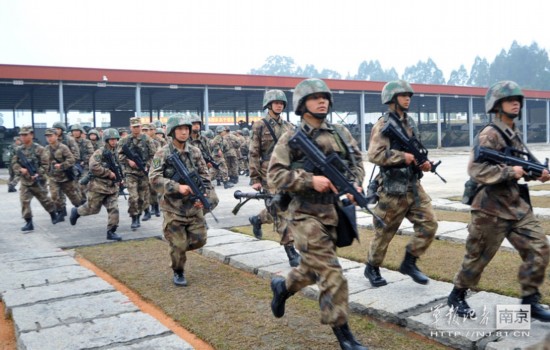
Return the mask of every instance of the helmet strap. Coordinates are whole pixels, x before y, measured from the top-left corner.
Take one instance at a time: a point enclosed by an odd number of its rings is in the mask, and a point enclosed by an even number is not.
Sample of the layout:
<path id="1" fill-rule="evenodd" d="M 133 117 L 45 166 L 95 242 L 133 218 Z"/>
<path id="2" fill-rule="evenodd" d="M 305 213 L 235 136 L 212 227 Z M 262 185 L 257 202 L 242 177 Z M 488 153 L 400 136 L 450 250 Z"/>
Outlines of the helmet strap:
<path id="1" fill-rule="evenodd" d="M 325 119 L 328 114 L 328 112 L 326 113 L 314 113 L 308 110 L 307 107 L 304 106 L 305 112 L 308 113 L 317 119 Z"/>
<path id="2" fill-rule="evenodd" d="M 271 104 L 271 102 L 267 107 L 268 111 L 270 111 L 270 114 L 275 117 L 278 118 L 281 114 L 282 113 L 277 113 L 273 111 Z"/>
<path id="3" fill-rule="evenodd" d="M 521 111 L 520 109 L 520 113 L 517 114 L 505 112 L 502 108 L 502 104 L 499 103 L 498 107 L 497 108 L 497 113 L 500 114 L 504 115 L 511 119 L 519 118 L 517 119 L 520 120 L 521 120 Z"/>

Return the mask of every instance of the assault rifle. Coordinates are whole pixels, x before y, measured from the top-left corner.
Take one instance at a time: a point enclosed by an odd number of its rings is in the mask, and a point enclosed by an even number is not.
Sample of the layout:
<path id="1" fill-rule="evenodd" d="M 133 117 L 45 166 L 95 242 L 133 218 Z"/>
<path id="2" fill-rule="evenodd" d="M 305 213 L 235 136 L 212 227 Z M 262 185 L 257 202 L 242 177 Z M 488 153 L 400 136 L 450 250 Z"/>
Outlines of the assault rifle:
<path id="1" fill-rule="evenodd" d="M 43 180 L 41 176 L 38 172 L 37 167 L 34 166 L 32 162 L 30 162 L 24 154 L 20 148 L 16 153 L 17 159 L 18 157 L 18 162 L 23 168 L 27 169 L 28 173 L 31 178 L 35 176 L 35 175 L 39 175 L 35 178 L 35 182 L 41 187 L 42 180 Z"/>
<path id="2" fill-rule="evenodd" d="M 384 124 L 384 126 L 381 131 L 382 135 L 389 137 L 392 143 L 396 143 L 400 148 L 406 152 L 413 154 L 417 165 L 419 166 L 427 161 L 431 163 L 431 169 L 430 171 L 436 175 L 445 183 L 447 182 L 439 173 L 438 175 L 436 168 L 441 164 L 441 160 L 435 163 L 428 159 L 428 151 L 416 137 L 409 137 L 400 130 L 390 121 Z"/>
<path id="3" fill-rule="evenodd" d="M 103 152 L 103 156 L 110 171 L 111 171 L 115 174 L 115 178 L 112 183 L 119 183 L 119 195 L 121 192 L 126 200 L 126 196 L 124 193 L 125 188 L 123 183 L 124 177 L 121 167 L 117 160 L 115 158 L 113 152 L 110 151 L 106 149 Z"/>
<path id="4" fill-rule="evenodd" d="M 234 192 L 234 198 L 239 200 L 239 202 L 232 211 L 233 214 L 236 215 L 242 206 L 247 203 L 250 199 L 265 200 L 267 201 L 272 199 L 273 195 L 269 193 L 263 191 L 257 192 L 243 192 L 239 190 L 238 190 Z M 241 199 L 245 199 L 244 201 Z"/>
<path id="5" fill-rule="evenodd" d="M 474 162 L 478 162 L 488 161 L 498 163 L 503 163 L 509 166 L 521 166 L 523 169 L 530 177 L 539 178 L 542 174 L 544 170 L 549 170 L 548 158 L 546 158 L 545 163 L 541 164 L 531 153 L 521 151 L 512 147 L 505 147 L 503 152 L 481 146 L 476 146 L 474 149 Z M 514 155 L 514 154 L 519 155 L 519 157 Z"/>
<path id="6" fill-rule="evenodd" d="M 210 155 L 206 152 L 201 152 L 204 159 L 207 164 L 211 164 L 213 168 L 218 169 L 219 169 L 219 164 L 215 162 L 211 155 Z"/>
<path id="7" fill-rule="evenodd" d="M 172 179 L 178 183 L 188 185 L 192 191 L 191 200 L 200 200 L 206 211 L 210 213 L 216 222 L 218 222 L 218 220 L 213 213 L 211 204 L 205 196 L 204 193 L 206 190 L 201 178 L 196 172 L 197 171 L 190 172 L 180 158 L 176 150 L 175 150 L 167 157 L 166 162 L 174 167 L 176 171 Z"/>
<path id="8" fill-rule="evenodd" d="M 359 206 L 367 210 L 381 226 L 385 227 L 383 220 L 374 213 L 368 206 L 370 199 L 356 189 L 352 181 L 348 181 L 343 172 L 353 176 L 352 172 L 340 157 L 335 153 L 325 156 L 320 150 L 305 134 L 301 129 L 298 129 L 288 143 L 291 148 L 303 152 L 306 158 L 306 162 L 304 168 L 307 172 L 312 172 L 316 169 L 329 179 L 339 192 L 338 196 L 348 193 L 352 195 Z"/>
<path id="9" fill-rule="evenodd" d="M 139 154 L 139 153 L 129 147 L 127 143 L 122 146 L 122 150 L 125 155 L 131 160 L 136 163 L 138 169 L 146 173 L 147 173 L 145 165 L 145 163 Z"/>

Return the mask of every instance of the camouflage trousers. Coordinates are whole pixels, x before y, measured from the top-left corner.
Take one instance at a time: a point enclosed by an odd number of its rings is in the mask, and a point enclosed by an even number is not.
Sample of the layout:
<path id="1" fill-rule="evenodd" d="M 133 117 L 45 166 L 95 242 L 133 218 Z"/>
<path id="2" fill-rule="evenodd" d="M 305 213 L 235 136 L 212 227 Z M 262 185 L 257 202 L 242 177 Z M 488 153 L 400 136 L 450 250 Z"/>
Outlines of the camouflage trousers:
<path id="1" fill-rule="evenodd" d="M 220 181 L 225 182 L 229 181 L 227 165 L 226 166 L 225 160 L 218 157 L 215 157 L 215 161 L 219 164 L 219 169 L 215 169 L 213 166 L 210 170 L 211 179 L 214 180 L 222 180 Z"/>
<path id="2" fill-rule="evenodd" d="M 368 255 L 367 262 L 374 266 L 380 266 L 384 259 L 389 245 L 402 222 L 405 217 L 413 224 L 414 234 L 411 238 L 406 248 L 409 253 L 416 257 L 423 255 L 432 242 L 438 227 L 437 219 L 431 203 L 431 199 L 420 185 L 418 188 L 418 194 L 419 206 L 415 202 L 415 197 L 412 191 L 408 191 L 406 195 L 400 196 L 392 195 L 388 195 L 384 192 L 379 192 L 379 201 L 374 211 L 386 224 L 385 228 L 379 227 L 375 220 L 375 237 L 371 243 Z"/>
<path id="3" fill-rule="evenodd" d="M 239 173 L 238 172 L 238 160 L 236 156 L 226 156 L 225 158 L 227 163 L 228 175 L 230 177 L 238 177 Z"/>
<path id="4" fill-rule="evenodd" d="M 22 209 L 22 216 L 24 219 L 28 219 L 32 218 L 31 204 L 30 203 L 33 197 L 36 197 L 44 209 L 49 213 L 54 212 L 56 209 L 54 204 L 51 198 L 50 199 L 45 183 L 41 188 L 38 184 L 34 183 L 33 185 L 29 186 L 22 184 L 19 192 L 20 196 L 20 200 Z"/>
<path id="5" fill-rule="evenodd" d="M 249 163 L 247 158 L 245 157 L 243 157 L 239 159 L 239 174 L 245 174 L 249 169 Z"/>
<path id="6" fill-rule="evenodd" d="M 314 217 L 298 221 L 289 221 L 288 228 L 295 240 L 295 244 L 301 255 L 301 261 L 298 267 L 293 268 L 289 273 L 286 279 L 286 287 L 291 292 L 297 292 L 305 287 L 316 283 L 319 289 L 319 302 L 321 313 L 321 323 L 333 326 L 339 326 L 347 322 L 348 316 L 348 282 L 344 276 L 337 256 L 335 243 L 336 235 L 336 227 L 324 225 Z"/>
<path id="7" fill-rule="evenodd" d="M 128 212 L 130 216 L 140 215 L 143 211 L 149 207 L 149 189 L 150 185 L 147 176 L 140 177 L 130 174 L 126 174 L 126 179 L 125 183 L 127 187 L 129 195 L 128 202 Z"/>
<path id="8" fill-rule="evenodd" d="M 78 181 L 80 191 L 83 198 L 86 198 L 86 193 L 88 192 L 87 185 L 81 185 Z M 89 169 L 84 169 L 82 174 L 80 178 L 81 179 L 88 176 L 89 172 Z"/>
<path id="9" fill-rule="evenodd" d="M 57 182 L 51 179 L 50 178 L 49 182 L 51 197 L 58 211 L 65 207 L 65 199 L 64 195 L 66 195 L 74 206 L 76 207 L 80 206 L 82 202 L 82 198 L 80 193 L 79 186 L 78 182 L 74 181 Z"/>
<path id="10" fill-rule="evenodd" d="M 204 217 L 201 212 L 198 216 L 188 217 L 180 216 L 168 211 L 163 211 L 163 231 L 165 239 L 169 242 L 170 250 L 171 266 L 173 270 L 184 270 L 186 259 L 186 252 L 200 248 L 206 244 L 207 238 L 207 232 Z"/>
<path id="11" fill-rule="evenodd" d="M 546 268 L 549 262 L 550 250 L 547 238 L 539 222 L 531 210 L 522 220 L 506 220 L 478 211 L 471 211 L 471 222 L 468 226 L 469 233 L 465 246 L 466 250 L 461 269 L 454 277 L 454 285 L 458 288 L 470 288 L 478 284 L 483 271 L 498 251 L 505 237 L 517 251 L 522 260 L 518 274 L 518 280 L 521 286 L 523 297 L 536 293 L 544 280 Z"/>
<path id="12" fill-rule="evenodd" d="M 288 229 L 288 221 L 287 217 L 286 212 L 279 211 L 274 208 L 268 207 L 268 204 L 266 202 L 266 208 L 262 209 L 258 215 L 260 219 L 261 224 L 274 224 L 274 228 L 280 236 L 280 244 L 283 245 L 291 244 L 294 240 L 294 239 L 291 233 Z M 277 220 L 274 220 L 273 214 L 275 214 Z"/>
<path id="13" fill-rule="evenodd" d="M 108 220 L 107 229 L 109 230 L 114 227 L 117 227 L 119 223 L 118 194 L 118 192 L 113 194 L 107 194 L 90 191 L 87 193 L 88 199 L 86 203 L 77 209 L 80 216 L 94 215 L 100 212 L 102 205 L 106 208 L 108 216 Z"/>
<path id="14" fill-rule="evenodd" d="M 151 205 L 159 204 L 158 194 L 154 187 L 150 185 L 149 188 L 150 192 L 150 196 L 149 203 Z"/>
<path id="15" fill-rule="evenodd" d="M 16 175 L 11 166 L 7 169 L 9 169 L 9 176 L 8 185 L 14 186 L 15 187 L 18 183 L 20 180 L 20 176 Z"/>

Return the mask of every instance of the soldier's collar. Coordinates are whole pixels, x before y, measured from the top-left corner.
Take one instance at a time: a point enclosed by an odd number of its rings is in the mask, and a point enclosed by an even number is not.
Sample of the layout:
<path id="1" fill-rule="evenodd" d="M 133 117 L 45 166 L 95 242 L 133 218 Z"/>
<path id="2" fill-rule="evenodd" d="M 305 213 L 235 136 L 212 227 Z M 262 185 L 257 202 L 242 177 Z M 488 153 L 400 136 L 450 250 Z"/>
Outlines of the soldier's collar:
<path id="1" fill-rule="evenodd" d="M 279 114 L 279 118 L 277 120 L 272 116 L 268 113 L 267 116 L 268 117 L 267 120 L 268 122 L 271 126 L 280 125 L 283 123 L 282 117 Z"/>
<path id="2" fill-rule="evenodd" d="M 305 134 L 311 137 L 315 135 L 318 131 L 323 130 L 327 131 L 334 134 L 334 130 L 332 126 L 324 121 L 323 122 L 319 128 L 317 129 L 308 124 L 304 119 L 302 119 L 301 126 L 301 128 Z"/>

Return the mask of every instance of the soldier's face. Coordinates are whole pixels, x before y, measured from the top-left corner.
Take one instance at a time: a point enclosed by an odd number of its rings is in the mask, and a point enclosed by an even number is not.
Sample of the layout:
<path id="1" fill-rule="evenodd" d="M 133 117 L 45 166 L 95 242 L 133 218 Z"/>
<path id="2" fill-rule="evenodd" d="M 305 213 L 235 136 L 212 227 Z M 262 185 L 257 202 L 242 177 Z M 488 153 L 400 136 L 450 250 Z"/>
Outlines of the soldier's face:
<path id="1" fill-rule="evenodd" d="M 502 108 L 503 112 L 511 114 L 519 114 L 521 109 L 521 105 L 520 100 L 518 97 L 513 96 L 502 100 Z"/>
<path id="2" fill-rule="evenodd" d="M 97 140 L 97 135 L 95 134 L 89 134 L 89 139 L 93 141 Z"/>
<path id="3" fill-rule="evenodd" d="M 406 94 L 398 94 L 397 97 L 398 104 L 405 109 L 408 109 L 410 105 L 411 97 L 408 93 L 404 93 Z"/>
<path id="4" fill-rule="evenodd" d="M 201 126 L 201 123 L 197 122 L 193 122 L 195 123 L 192 123 L 192 130 L 194 134 L 198 134 L 200 130 Z"/>
<path id="5" fill-rule="evenodd" d="M 63 132 L 63 129 L 59 128 L 55 128 L 56 132 L 57 137 L 58 136 L 61 136 Z"/>
<path id="6" fill-rule="evenodd" d="M 271 107 L 272 109 L 275 114 L 280 114 L 284 110 L 285 106 L 283 101 L 274 101 L 271 103 Z"/>
<path id="7" fill-rule="evenodd" d="M 81 132 L 80 130 L 75 130 L 71 131 L 72 136 L 75 138 L 80 138 L 82 133 Z"/>
<path id="8" fill-rule="evenodd" d="M 18 143 L 29 144 L 33 139 L 33 134 L 29 133 L 25 134 L 20 134 L 20 139 L 22 141 Z M 17 144 L 17 141 L 16 142 Z"/>
<path id="9" fill-rule="evenodd" d="M 141 125 L 133 125 L 135 126 L 131 126 L 131 130 L 133 135 L 137 136 L 138 135 L 141 133 Z"/>
<path id="10" fill-rule="evenodd" d="M 109 138 L 108 143 L 111 146 L 109 147 L 115 148 L 116 148 L 116 147 L 118 140 L 116 139 L 110 139 Z"/>
<path id="11" fill-rule="evenodd" d="M 189 138 L 190 130 L 189 126 L 183 125 L 179 125 L 181 126 L 176 127 L 174 131 L 174 137 L 177 141 L 181 142 L 185 142 Z"/>
<path id="12" fill-rule="evenodd" d="M 305 104 L 308 111 L 312 113 L 328 113 L 329 104 L 329 100 L 327 95 L 323 93 L 314 93 L 316 94 L 309 95 L 306 100 Z"/>
<path id="13" fill-rule="evenodd" d="M 56 135 L 50 134 L 48 135 L 46 135 L 46 140 L 50 145 L 54 145 L 57 141 L 57 139 Z"/>

